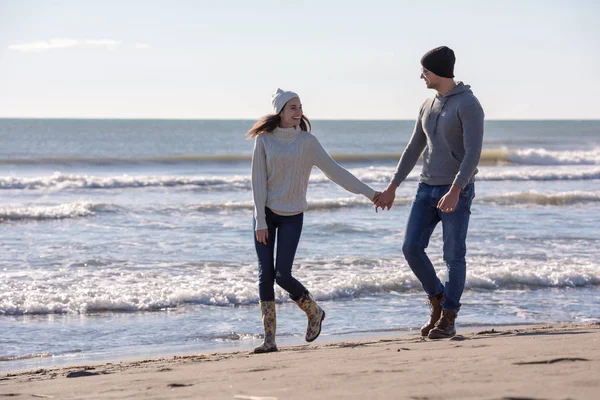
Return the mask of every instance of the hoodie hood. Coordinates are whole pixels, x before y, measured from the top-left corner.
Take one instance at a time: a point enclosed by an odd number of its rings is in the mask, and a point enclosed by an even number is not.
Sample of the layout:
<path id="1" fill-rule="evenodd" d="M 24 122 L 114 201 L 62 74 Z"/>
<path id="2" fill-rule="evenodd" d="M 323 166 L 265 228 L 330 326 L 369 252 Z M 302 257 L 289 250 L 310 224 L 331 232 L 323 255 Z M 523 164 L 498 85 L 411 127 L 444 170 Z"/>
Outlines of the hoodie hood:
<path id="1" fill-rule="evenodd" d="M 441 96 L 438 94 L 435 96 L 439 99 L 446 98 L 448 98 L 455 95 L 463 93 L 468 93 L 472 94 L 471 88 L 470 85 L 466 85 L 462 82 L 458 80 L 456 87 L 447 93 L 445 95 Z"/>

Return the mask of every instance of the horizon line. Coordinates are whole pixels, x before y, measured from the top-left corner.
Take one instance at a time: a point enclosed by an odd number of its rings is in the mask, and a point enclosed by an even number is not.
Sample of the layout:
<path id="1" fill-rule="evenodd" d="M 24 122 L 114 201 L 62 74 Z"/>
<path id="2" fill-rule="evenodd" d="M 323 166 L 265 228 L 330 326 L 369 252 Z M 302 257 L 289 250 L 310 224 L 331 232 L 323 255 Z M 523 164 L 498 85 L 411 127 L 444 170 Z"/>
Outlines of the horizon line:
<path id="1" fill-rule="evenodd" d="M 159 118 L 118 117 L 110 118 L 112 117 L 4 117 L 0 116 L 0 120 L 104 120 L 108 121 L 112 120 L 133 121 L 257 121 L 259 118 Z M 486 118 L 485 121 L 574 121 L 589 121 L 591 122 L 600 121 L 598 118 L 513 118 Z M 310 121 L 355 121 L 359 122 L 370 121 L 415 121 L 415 118 L 400 118 L 396 119 L 392 118 L 315 118 Z"/>

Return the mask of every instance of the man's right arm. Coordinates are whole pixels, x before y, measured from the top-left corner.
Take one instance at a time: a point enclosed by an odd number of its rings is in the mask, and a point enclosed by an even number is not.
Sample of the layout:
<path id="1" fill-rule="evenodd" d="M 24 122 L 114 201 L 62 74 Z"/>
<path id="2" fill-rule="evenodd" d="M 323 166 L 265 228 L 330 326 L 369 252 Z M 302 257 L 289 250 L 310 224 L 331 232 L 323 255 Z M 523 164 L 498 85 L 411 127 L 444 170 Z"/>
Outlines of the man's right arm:
<path id="1" fill-rule="evenodd" d="M 416 164 L 426 145 L 427 141 L 421 122 L 421 113 L 420 113 L 415 125 L 413 133 L 399 161 L 394 175 L 390 184 L 394 184 L 396 188 L 405 180 Z"/>
<path id="2" fill-rule="evenodd" d="M 413 133 L 398 163 L 396 170 L 392 179 L 385 190 L 381 193 L 376 202 L 376 212 L 378 207 L 391 209 L 395 196 L 395 192 L 398 187 L 406 178 L 416 164 L 427 143 L 425 134 L 421 123 L 422 107 L 413 132 Z"/>

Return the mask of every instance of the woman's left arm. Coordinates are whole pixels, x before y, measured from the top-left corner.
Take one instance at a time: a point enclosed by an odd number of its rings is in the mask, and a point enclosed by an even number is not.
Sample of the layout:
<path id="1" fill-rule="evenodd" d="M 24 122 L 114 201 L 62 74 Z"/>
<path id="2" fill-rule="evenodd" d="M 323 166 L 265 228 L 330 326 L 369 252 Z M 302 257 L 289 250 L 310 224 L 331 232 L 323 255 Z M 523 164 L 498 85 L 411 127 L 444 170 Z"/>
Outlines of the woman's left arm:
<path id="1" fill-rule="evenodd" d="M 312 136 L 313 146 L 311 146 L 314 156 L 314 160 L 313 164 L 317 166 L 328 178 L 351 193 L 361 194 L 373 201 L 376 193 L 373 189 L 354 176 L 354 175 L 338 164 L 327 152 L 322 146 L 316 137 Z"/>

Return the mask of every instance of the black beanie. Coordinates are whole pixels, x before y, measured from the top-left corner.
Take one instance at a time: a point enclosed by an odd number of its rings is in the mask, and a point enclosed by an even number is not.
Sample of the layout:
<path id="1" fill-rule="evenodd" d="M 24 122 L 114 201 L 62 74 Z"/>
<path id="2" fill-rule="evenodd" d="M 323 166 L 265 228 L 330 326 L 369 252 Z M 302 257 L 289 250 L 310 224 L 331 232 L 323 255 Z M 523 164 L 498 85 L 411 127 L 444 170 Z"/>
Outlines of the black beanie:
<path id="1" fill-rule="evenodd" d="M 421 65 L 428 70 L 441 77 L 450 78 L 455 77 L 453 72 L 455 61 L 455 55 L 452 49 L 451 49 L 446 46 L 441 46 L 428 51 L 421 59 Z"/>

